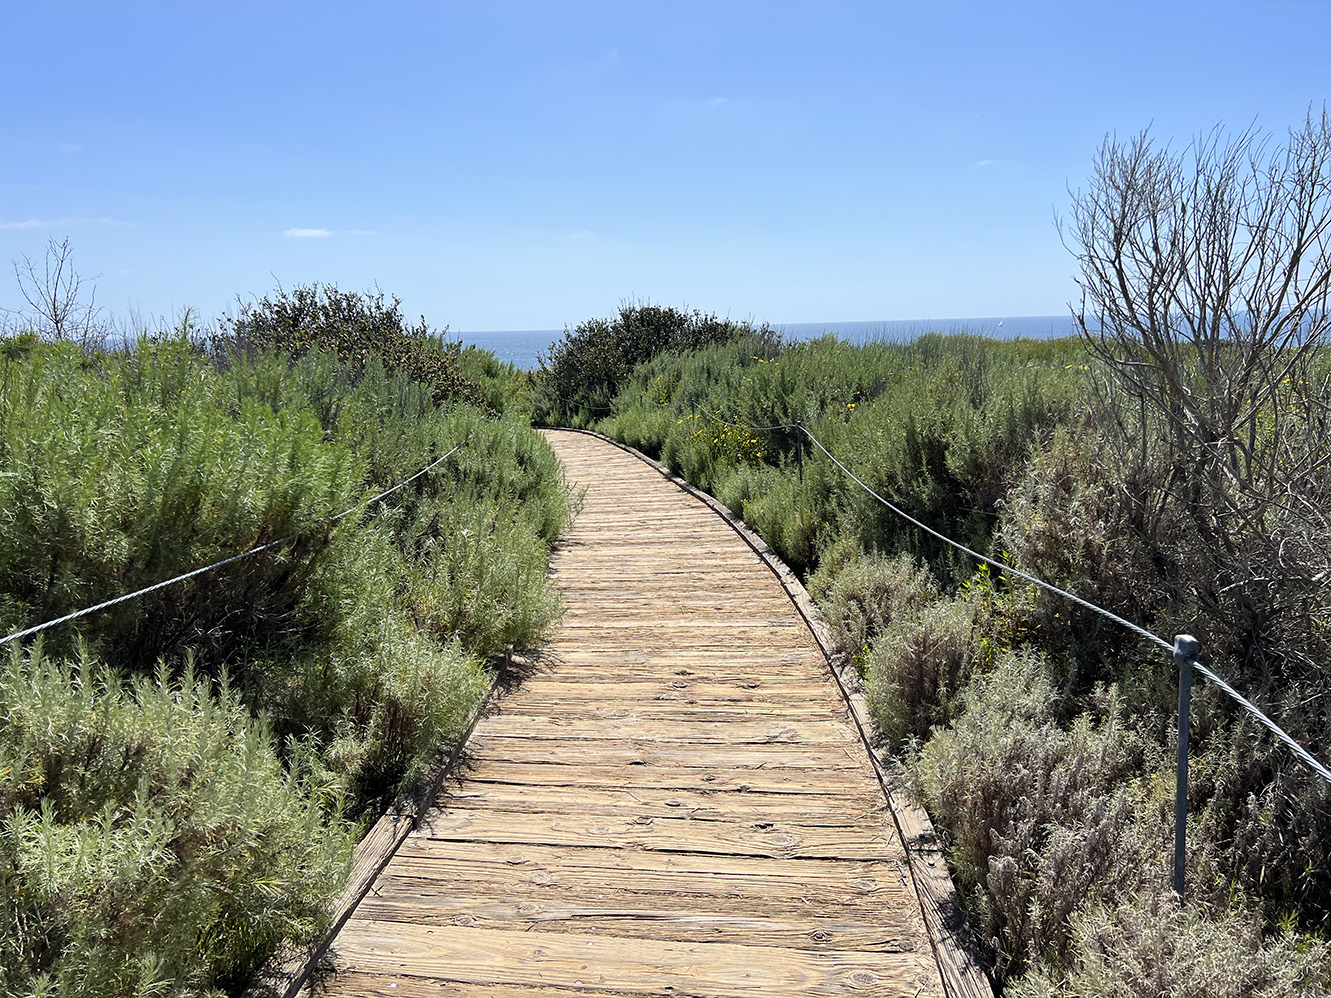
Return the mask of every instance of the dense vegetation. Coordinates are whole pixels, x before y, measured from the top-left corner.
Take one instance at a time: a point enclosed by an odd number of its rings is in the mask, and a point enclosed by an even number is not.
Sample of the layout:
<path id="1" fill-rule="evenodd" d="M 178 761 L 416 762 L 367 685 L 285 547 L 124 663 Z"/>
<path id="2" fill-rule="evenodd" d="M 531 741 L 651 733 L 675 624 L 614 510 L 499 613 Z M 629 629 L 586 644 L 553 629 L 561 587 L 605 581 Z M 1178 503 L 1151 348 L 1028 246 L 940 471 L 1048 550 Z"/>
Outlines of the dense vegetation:
<path id="1" fill-rule="evenodd" d="M 625 302 L 613 319 L 589 319 L 566 333 L 540 360 L 540 373 L 532 400 L 535 419 L 553 425 L 584 427 L 606 412 L 619 383 L 630 375 L 636 365 L 664 352 L 693 350 L 747 336 L 772 344 L 779 338 L 768 328 L 720 319 L 715 315 L 647 303 Z"/>
<path id="2" fill-rule="evenodd" d="M 1331 791 L 1220 690 L 1202 683 L 1191 710 L 1187 899 L 1171 892 L 1176 674 L 1168 656 L 1104 617 L 977 560 L 910 524 L 868 491 L 1000 564 L 1017 567 L 1164 635 L 1196 634 L 1209 661 L 1317 756 L 1331 756 L 1331 355 L 1331 122 L 1323 114 L 1278 147 L 1247 131 L 1227 145 L 1216 131 L 1181 153 L 1107 139 L 1089 191 L 1074 193 L 1069 239 L 1081 268 L 1083 340 L 1006 343 L 929 334 L 909 344 L 783 343 L 769 328 L 638 302 L 564 333 L 533 379 L 402 318 L 397 300 L 315 285 L 254 300 L 209 338 L 189 326 L 108 352 L 93 309 L 78 310 L 78 280 L 60 287 L 69 244 L 54 244 L 56 294 L 34 296 L 42 322 L 0 341 L 0 634 L 11 632 L 265 543 L 263 552 L 10 645 L 0 688 L 0 993 L 101 995 L 235 991 L 279 941 L 317 933 L 339 888 L 356 835 L 473 715 L 490 685 L 486 664 L 541 639 L 560 611 L 544 570 L 570 502 L 557 462 L 530 422 L 594 427 L 654 455 L 737 511 L 801 572 L 863 680 L 879 729 L 897 752 L 903 784 L 931 811 L 996 982 L 1017 996 L 1318 995 L 1331 989 Z M 446 454 L 446 461 L 389 496 L 375 497 Z"/>
<path id="3" fill-rule="evenodd" d="M 0 994 L 106 995 L 235 991 L 282 939 L 305 939 L 320 928 L 344 880 L 351 848 L 391 795 L 419 780 L 441 746 L 458 734 L 489 691 L 488 663 L 541 640 L 560 612 L 546 577 L 546 551 L 568 515 L 569 498 L 557 460 L 527 420 L 523 375 L 482 352 L 451 347 L 423 326 L 409 327 L 383 297 L 312 287 L 261 299 L 215 336 L 204 337 L 188 325 L 105 352 L 26 332 L 0 344 L 0 635 L 38 623 L 281 538 L 291 538 L 260 553 L 6 646 L 0 676 Z M 445 462 L 380 501 L 366 502 L 455 448 Z"/>
<path id="4" fill-rule="evenodd" d="M 952 867 L 998 982 L 1018 995 L 1321 994 L 1331 983 L 1331 950 L 1321 938 L 1331 916 L 1331 789 L 1296 761 L 1218 690 L 1204 685 L 1195 692 L 1191 749 L 1188 901 L 1180 907 L 1170 890 L 1176 678 L 1171 658 L 1100 616 L 984 566 L 907 524 L 853 482 L 790 424 L 801 423 L 872 489 L 937 529 L 1001 561 L 1023 568 L 1169 637 L 1183 631 L 1201 636 L 1209 661 L 1323 759 L 1331 752 L 1324 665 L 1331 655 L 1323 606 L 1331 579 L 1302 580 L 1308 599 L 1292 606 L 1279 582 L 1240 575 L 1269 569 L 1256 560 L 1228 565 L 1242 585 L 1217 593 L 1202 496 L 1178 497 L 1166 447 L 1131 447 L 1141 409 L 1104 389 L 1104 370 L 1079 341 L 1005 342 L 930 334 L 910 344 L 851 346 L 832 337 L 782 347 L 767 337 L 739 337 L 692 351 L 657 352 L 618 380 L 594 426 L 655 456 L 738 512 L 805 576 L 837 636 L 864 676 L 872 711 L 902 761 L 903 775 L 946 836 Z M 1236 591 L 1261 613 L 1229 614 Z M 1288 428 L 1300 418 L 1295 404 L 1277 413 Z M 1279 529 L 1267 520 L 1248 529 Z"/>

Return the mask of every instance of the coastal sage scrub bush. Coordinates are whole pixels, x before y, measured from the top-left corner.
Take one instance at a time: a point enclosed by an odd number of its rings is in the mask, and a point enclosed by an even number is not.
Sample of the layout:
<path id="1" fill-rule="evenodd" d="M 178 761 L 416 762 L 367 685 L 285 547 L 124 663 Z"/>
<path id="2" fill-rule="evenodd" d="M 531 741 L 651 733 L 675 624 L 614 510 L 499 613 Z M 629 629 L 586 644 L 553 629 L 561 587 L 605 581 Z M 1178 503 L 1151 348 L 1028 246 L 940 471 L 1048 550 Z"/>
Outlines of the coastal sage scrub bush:
<path id="1" fill-rule="evenodd" d="M 241 301 L 238 315 L 223 320 L 225 332 L 221 338 L 227 349 L 247 354 L 270 349 L 295 359 L 314 349 L 326 351 L 355 372 L 375 360 L 390 370 L 399 370 L 414 382 L 427 387 L 435 404 L 454 399 L 489 410 L 486 393 L 479 383 L 461 371 L 461 345 L 446 343 L 442 334 L 433 334 L 423 317 L 415 327 L 407 324 L 396 297 L 386 300 L 382 291 L 367 293 L 341 291 L 334 285 L 311 285 L 279 290 L 254 302 Z"/>
<path id="2" fill-rule="evenodd" d="M 323 925 L 347 869 L 354 840 L 351 826 L 327 814 L 298 757 L 284 767 L 262 723 L 252 719 L 233 689 L 201 680 L 188 669 L 174 680 L 164 671 L 127 681 L 86 655 L 66 665 L 46 657 L 38 647 L 26 654 L 13 647 L 0 662 L 0 863 L 0 993 L 117 996 L 192 992 L 205 993 L 242 983 L 258 962 L 285 937 L 305 937 Z"/>
<path id="3" fill-rule="evenodd" d="M 480 706 L 492 684 L 486 664 L 543 639 L 561 612 L 545 571 L 547 550 L 568 517 L 570 496 L 554 453 L 526 421 L 525 407 L 484 404 L 526 381 L 510 367 L 468 356 L 480 396 L 441 377 L 449 356 L 418 336 L 398 355 L 397 307 L 321 293 L 284 299 L 274 313 L 313 301 L 319 342 L 256 342 L 256 326 L 241 326 L 247 340 L 202 339 L 188 328 L 141 338 L 110 354 L 20 337 L 0 345 L 0 629 L 8 633 L 280 539 L 289 539 L 263 552 L 51 630 L 9 660 L 0 715 L 0 993 L 131 994 L 239 991 L 250 973 L 283 939 L 307 940 L 323 923 L 344 879 L 349 846 L 395 792 L 413 787 Z M 447 461 L 388 496 L 369 502 L 454 448 Z M 349 301 L 365 316 L 331 314 Z"/>
<path id="4" fill-rule="evenodd" d="M 625 302 L 613 319 L 591 319 L 579 324 L 551 346 L 548 352 L 540 357 L 533 399 L 533 419 L 541 424 L 587 426 L 607 412 L 622 380 L 629 376 L 636 366 L 665 351 L 689 351 L 739 338 L 756 338 L 775 349 L 780 337 L 766 325 L 758 328 L 705 313 L 646 303 Z"/>

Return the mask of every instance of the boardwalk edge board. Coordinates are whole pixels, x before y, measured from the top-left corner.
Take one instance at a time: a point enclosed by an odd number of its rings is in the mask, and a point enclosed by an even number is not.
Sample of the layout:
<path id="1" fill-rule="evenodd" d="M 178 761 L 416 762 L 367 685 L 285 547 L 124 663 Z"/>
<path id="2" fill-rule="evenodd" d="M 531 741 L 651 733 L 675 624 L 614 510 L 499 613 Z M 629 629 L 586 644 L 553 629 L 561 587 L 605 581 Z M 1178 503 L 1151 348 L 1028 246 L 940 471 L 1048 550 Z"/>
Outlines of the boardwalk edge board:
<path id="1" fill-rule="evenodd" d="M 700 489 L 639 450 L 592 430 L 560 428 L 556 432 L 580 433 L 609 443 L 653 468 L 666 479 L 704 504 L 723 519 L 765 563 L 781 584 L 813 636 L 851 712 L 904 845 L 927 931 L 949 998 L 995 998 L 992 986 L 982 967 L 979 944 L 966 923 L 957 892 L 950 875 L 940 841 L 926 812 L 901 793 L 891 767 L 890 757 L 870 715 L 859 678 L 845 656 L 837 650 L 819 610 L 798 577 L 760 536 L 715 497 Z"/>
<path id="2" fill-rule="evenodd" d="M 456 737 L 439 752 L 428 774 L 416 790 L 400 792 L 382 816 L 355 847 L 350 877 L 335 905 L 327 926 L 313 941 L 302 946 L 286 945 L 273 954 L 253 975 L 244 994 L 246 998 L 294 998 L 306 984 L 336 936 L 442 789 L 444 782 L 455 768 L 477 724 L 491 709 L 499 692 L 497 684 L 473 708 Z"/>

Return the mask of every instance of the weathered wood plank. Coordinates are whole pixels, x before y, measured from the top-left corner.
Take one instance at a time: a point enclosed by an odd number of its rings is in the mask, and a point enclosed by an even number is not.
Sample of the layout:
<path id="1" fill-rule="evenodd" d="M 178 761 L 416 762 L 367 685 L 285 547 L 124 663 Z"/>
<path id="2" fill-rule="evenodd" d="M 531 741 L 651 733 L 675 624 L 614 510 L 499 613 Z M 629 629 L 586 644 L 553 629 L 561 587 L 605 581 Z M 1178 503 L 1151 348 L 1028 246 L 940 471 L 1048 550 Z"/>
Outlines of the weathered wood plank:
<path id="1" fill-rule="evenodd" d="M 793 701 L 783 702 L 737 699 L 713 703 L 686 702 L 679 699 L 639 702 L 607 697 L 589 697 L 580 704 L 546 697 L 525 696 L 524 709 L 552 718 L 572 717 L 582 719 L 602 717 L 610 719 L 640 719 L 646 721 L 678 720 L 682 722 L 696 721 L 710 723 L 721 723 L 732 720 L 752 720 L 758 718 L 804 718 L 823 720 L 829 713 L 814 703 Z"/>
<path id="2" fill-rule="evenodd" d="M 894 843 L 892 857 L 885 860 L 791 859 L 628 850 L 611 847 L 580 846 L 568 847 L 407 838 L 385 872 L 385 876 L 421 876 L 443 883 L 483 882 L 510 885 L 579 885 L 609 890 L 746 897 L 756 901 L 784 899 L 803 907 L 836 905 L 840 899 L 853 905 L 860 899 L 880 899 L 886 907 L 897 891 L 910 889 L 900 847 Z"/>
<path id="3" fill-rule="evenodd" d="M 629 993 L 660 995 L 669 992 L 712 998 L 730 998 L 738 992 L 794 998 L 823 995 L 898 996 L 904 994 L 939 994 L 932 958 L 910 953 L 820 952 L 708 942 L 686 943 L 535 931 L 527 932 L 453 926 L 438 928 L 357 918 L 346 927 L 336 944 L 337 960 L 349 970 L 376 973 L 427 975 L 443 981 L 602 988 Z"/>
<path id="4" fill-rule="evenodd" d="M 586 742 L 617 740 L 634 742 L 645 741 L 704 745 L 714 743 L 740 745 L 763 744 L 849 744 L 858 742 L 858 733 L 848 725 L 832 720 L 747 720 L 739 719 L 707 721 L 627 717 L 554 717 L 533 712 L 504 712 L 490 717 L 477 726 L 476 735 L 480 737 L 504 737 L 537 740 L 580 740 Z"/>
<path id="5" fill-rule="evenodd" d="M 515 739 L 477 734 L 469 746 L 471 756 L 502 761 L 525 761 L 533 758 L 573 765 L 587 764 L 631 766 L 646 765 L 692 767 L 838 770 L 860 770 L 863 764 L 844 745 L 720 744 L 699 746 L 648 740 L 609 743 L 551 739 L 534 740 L 534 745 L 519 744 Z"/>
<path id="6" fill-rule="evenodd" d="M 440 808 L 595 815 L 685 817 L 695 820 L 771 819 L 799 825 L 853 825 L 871 816 L 886 817 L 887 807 L 880 795 L 869 793 L 812 793 L 798 796 L 734 790 L 674 790 L 582 787 L 573 792 L 566 788 L 487 783 L 471 780 L 452 787 L 440 801 Z"/>
<path id="7" fill-rule="evenodd" d="M 716 790 L 740 789 L 797 795 L 837 792 L 859 792 L 873 785 L 866 773 L 853 770 L 832 771 L 819 774 L 816 783 L 810 781 L 804 768 L 742 768 L 717 764 L 692 767 L 644 764 L 628 766 L 511 761 L 488 758 L 463 772 L 469 781 L 566 787 L 609 787 Z"/>
<path id="8" fill-rule="evenodd" d="M 801 703 L 817 703 L 835 692 L 835 687 L 822 679 L 762 679 L 754 677 L 711 675 L 695 664 L 689 674 L 683 674 L 676 668 L 648 671 L 646 667 L 627 664 L 621 659 L 609 658 L 583 677 L 570 667 L 568 676 L 561 675 L 558 680 L 534 677 L 529 681 L 532 696 L 564 695 L 572 699 L 615 699 L 629 703 L 636 702 L 649 703 L 665 694 L 672 700 L 690 699 L 729 698 L 731 702 L 759 702 L 767 700 Z M 604 674 L 610 669 L 619 669 L 622 678 L 617 682 Z"/>
<path id="9" fill-rule="evenodd" d="M 492 893 L 478 897 L 437 893 L 432 883 L 386 878 L 378 896 L 367 897 L 358 909 L 361 917 L 383 922 L 394 921 L 420 925 L 454 925 L 522 931 L 540 930 L 668 941 L 712 941 L 819 951 L 913 952 L 920 944 L 914 921 L 897 918 L 873 905 L 852 912 L 837 905 L 836 917 L 820 918 L 812 910 L 802 917 L 787 906 L 729 898 L 709 897 L 701 910 L 695 897 L 618 892 L 607 898 L 605 890 L 573 892 L 569 888 L 531 887 L 523 895 L 498 900 Z"/>
<path id="10" fill-rule="evenodd" d="M 828 827 L 779 823 L 757 813 L 748 821 L 699 821 L 686 818 L 615 817 L 544 813 L 517 815 L 510 812 L 450 809 L 428 812 L 410 836 L 461 841 L 554 845 L 611 844 L 618 848 L 790 858 L 821 858 L 876 859 L 890 857 L 892 837 L 881 823 L 868 820 L 849 826 Z"/>
<path id="11" fill-rule="evenodd" d="M 570 989 L 549 987 L 441 982 L 435 979 L 402 975 L 343 972 L 325 977 L 301 995 L 315 998 L 332 993 L 349 998 L 623 998 L 614 992 L 584 987 Z"/>

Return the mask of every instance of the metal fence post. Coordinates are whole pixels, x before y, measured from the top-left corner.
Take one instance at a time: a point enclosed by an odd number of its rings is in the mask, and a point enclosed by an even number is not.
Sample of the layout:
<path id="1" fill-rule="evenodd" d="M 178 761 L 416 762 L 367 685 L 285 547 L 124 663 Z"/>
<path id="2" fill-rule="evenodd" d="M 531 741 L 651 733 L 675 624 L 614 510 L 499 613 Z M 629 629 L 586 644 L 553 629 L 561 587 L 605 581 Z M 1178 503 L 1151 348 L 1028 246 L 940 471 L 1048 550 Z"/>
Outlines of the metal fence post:
<path id="1" fill-rule="evenodd" d="M 1176 800 L 1173 884 L 1175 892 L 1180 900 L 1184 898 L 1186 861 L 1187 792 L 1187 770 L 1188 764 L 1190 707 L 1193 664 L 1200 650 L 1200 643 L 1193 635 L 1176 635 L 1173 655 L 1179 671 Z"/>

